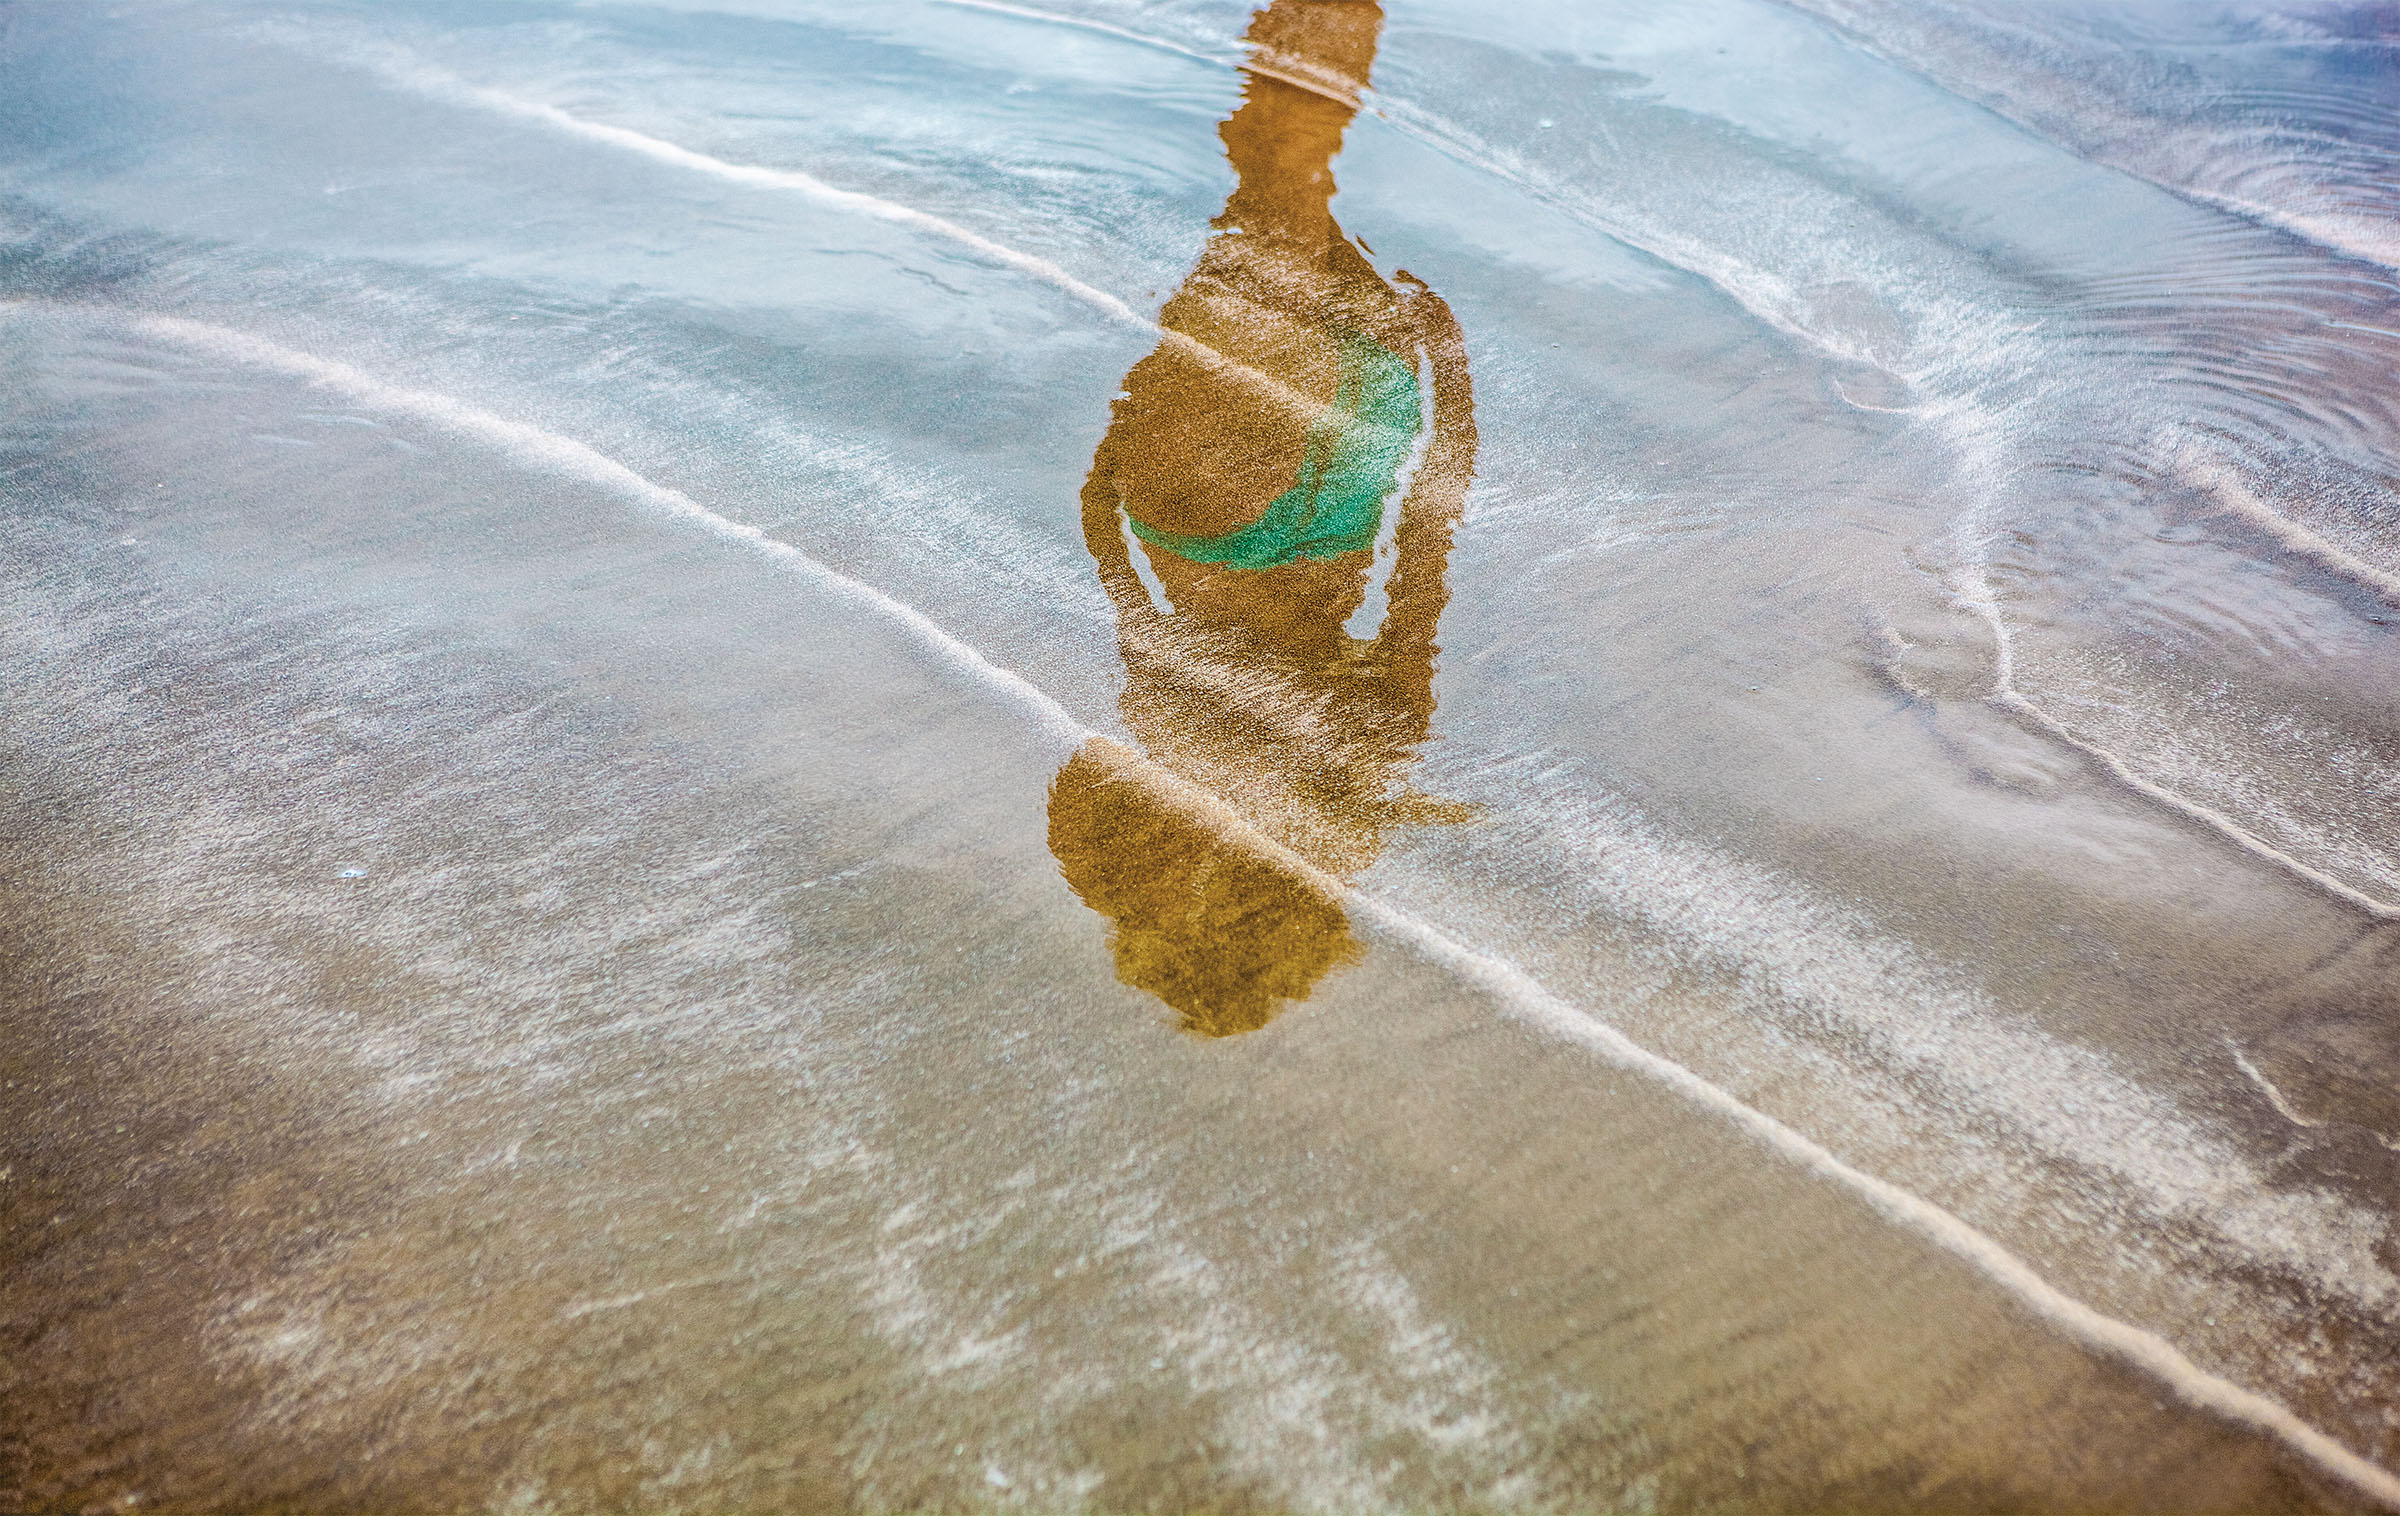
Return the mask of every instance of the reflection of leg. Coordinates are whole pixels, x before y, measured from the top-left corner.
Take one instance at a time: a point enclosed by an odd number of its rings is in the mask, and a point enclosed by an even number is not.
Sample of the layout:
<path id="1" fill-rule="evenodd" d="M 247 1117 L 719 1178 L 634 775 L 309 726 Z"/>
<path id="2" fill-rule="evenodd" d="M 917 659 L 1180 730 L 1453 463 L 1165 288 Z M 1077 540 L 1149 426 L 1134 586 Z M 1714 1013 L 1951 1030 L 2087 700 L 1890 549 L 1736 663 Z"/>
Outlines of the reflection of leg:
<path id="1" fill-rule="evenodd" d="M 1325 972 L 1356 959 L 1358 950 L 1333 882 L 1254 831 L 1228 809 L 1107 739 L 1093 738 L 1061 770 L 1051 789 L 1049 842 L 1072 889 L 1109 922 L 1119 977 L 1176 1008 L 1189 1030 L 1216 1037 L 1254 1030 L 1272 1020 L 1278 1001 L 1304 999 Z"/>

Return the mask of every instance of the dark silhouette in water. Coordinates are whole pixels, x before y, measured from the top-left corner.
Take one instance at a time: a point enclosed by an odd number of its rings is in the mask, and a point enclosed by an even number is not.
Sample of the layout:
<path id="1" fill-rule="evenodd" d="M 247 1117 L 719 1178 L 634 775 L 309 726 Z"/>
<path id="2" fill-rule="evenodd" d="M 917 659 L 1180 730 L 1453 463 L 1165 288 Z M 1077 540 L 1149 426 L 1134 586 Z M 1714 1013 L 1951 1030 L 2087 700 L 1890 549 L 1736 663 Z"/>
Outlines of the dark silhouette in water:
<path id="1" fill-rule="evenodd" d="M 1238 182 L 1193 271 L 1161 311 L 1162 342 L 1131 369 L 1082 494 L 1085 539 L 1116 610 L 1127 681 L 1120 709 L 1151 763 L 1102 738 L 1086 743 L 1055 779 L 1050 800 L 1050 844 L 1077 895 L 1110 920 L 1119 976 L 1165 999 L 1195 1032 L 1221 1036 L 1256 1029 L 1358 951 L 1338 892 L 1379 855 L 1386 827 L 1461 819 L 1464 810 L 1412 790 L 1406 776 L 1430 727 L 1445 565 L 1477 449 L 1463 340 L 1447 305 L 1404 271 L 1387 283 L 1333 220 L 1331 165 L 1366 84 L 1383 17 L 1376 0 L 1276 0 L 1252 18 L 1243 104 L 1220 128 Z M 1391 558 L 1382 624 L 1371 640 L 1348 636 L 1344 624 L 1365 604 L 1386 530 Z M 1168 604 L 1156 605 L 1131 555 L 1141 552 Z"/>

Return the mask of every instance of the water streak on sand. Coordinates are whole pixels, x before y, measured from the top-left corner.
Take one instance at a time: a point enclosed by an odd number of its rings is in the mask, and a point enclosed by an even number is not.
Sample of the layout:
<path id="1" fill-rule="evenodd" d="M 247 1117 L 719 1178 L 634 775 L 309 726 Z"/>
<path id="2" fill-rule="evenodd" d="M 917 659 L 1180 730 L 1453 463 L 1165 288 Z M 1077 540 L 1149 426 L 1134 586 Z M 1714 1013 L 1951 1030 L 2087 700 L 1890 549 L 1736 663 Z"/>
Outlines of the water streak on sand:
<path id="1" fill-rule="evenodd" d="M 427 94 L 540 123 L 575 136 L 642 155 L 658 162 L 747 186 L 799 193 L 835 209 L 906 227 L 953 243 L 987 259 L 1028 275 L 1070 295 L 1115 320 L 1144 328 L 1150 324 L 1120 298 L 1080 279 L 1057 264 L 1001 243 L 949 220 L 882 197 L 839 187 L 804 171 L 730 162 L 652 135 L 574 115 L 555 106 L 470 83 L 451 74 L 416 63 L 387 60 L 382 72 L 395 81 Z"/>
<path id="2" fill-rule="evenodd" d="M 2361 106 L 2332 93 L 2304 101 L 2211 89 L 2230 120 L 2184 120 L 2120 81 L 2079 84 L 2070 65 L 2092 39 L 2075 35 L 2071 11 L 2057 13 L 2067 24 L 2046 33 L 2037 12 L 2014 18 L 1979 15 L 1974 6 L 1881 3 L 1877 0 L 1777 0 L 1841 33 L 1852 44 L 2033 133 L 2187 200 L 2314 244 L 2329 252 L 2388 270 L 2400 267 L 2400 240 L 2389 218 L 2363 194 L 2389 166 L 2371 161 L 2391 149 L 2359 131 Z M 2180 63 L 2172 46 L 2159 46 L 2134 78 L 2152 85 Z M 2306 37 L 2286 32 L 2273 43 L 2290 48 L 2373 45 L 2362 37 Z M 2312 116 L 2336 122 L 2350 115 L 2347 129 L 2307 131 L 2300 124 Z"/>
<path id="3" fill-rule="evenodd" d="M 2400 1509 L 2400 1479 L 2311 1426 L 2278 1402 L 2208 1371 L 2156 1333 L 2103 1314 L 2052 1286 L 2024 1261 L 1953 1213 L 1838 1158 L 1831 1150 L 1554 995 L 1518 967 L 1467 946 L 1425 921 L 1347 886 L 1256 831 L 1221 800 L 1152 764 L 1144 778 L 1209 826 L 1244 836 L 1245 846 L 1349 905 L 1385 936 L 1494 996 L 1515 1017 L 1660 1085 L 1800 1169 L 1851 1194 L 1889 1221 L 1967 1264 L 2070 1339 L 2146 1372 L 2186 1403 L 2263 1432 L 2369 1499 Z M 444 395 L 387 384 L 360 369 L 215 325 L 173 317 L 132 317 L 134 330 L 205 356 L 291 375 L 343 395 L 353 403 L 413 418 L 487 446 L 524 466 L 583 482 L 763 557 L 824 593 L 903 628 L 943 665 L 993 693 L 1031 720 L 1062 752 L 1098 737 L 1037 686 L 990 660 L 912 606 L 824 566 L 798 548 L 712 511 L 572 439 L 504 418 Z"/>
<path id="4" fill-rule="evenodd" d="M 1650 223 L 1628 206 L 1601 206 L 1460 124 L 1385 91 L 1367 91 L 1381 120 L 1465 166 L 1507 183 L 1541 204 L 1672 267 L 1706 280 L 1768 326 L 1836 358 L 1870 365 L 1913 387 L 1922 386 L 1932 368 L 1957 366 L 1971 376 L 1997 372 L 2023 332 L 1988 323 L 1970 336 L 1946 321 L 1966 350 L 1945 361 L 1928 356 L 1907 365 L 1810 320 L 1807 304 L 1789 278 L 1731 251 Z M 2400 919 L 2400 905 L 2366 893 L 2276 847 L 2235 818 L 2144 776 L 2119 756 L 2080 735 L 2014 684 L 2008 626 L 1997 598 L 1985 592 L 1961 598 L 1994 628 L 2001 654 L 1991 701 L 2052 738 L 2098 762 L 2108 775 L 2142 798 L 2208 828 L 2247 853 L 2379 920 Z M 1962 454 L 1961 477 L 1989 481 L 2005 473 L 2000 467 L 1978 468 L 1998 421 L 1975 392 L 1981 386 L 1972 379 L 1946 400 L 1869 408 L 1931 422 L 1956 435 Z M 2317 536 L 2244 492 L 2229 507 L 2272 531 L 2289 545 L 2382 594 L 2393 594 L 2400 580 Z M 944 0 L 1048 24 L 1079 27 L 1211 63 L 1241 66 L 1231 55 L 1222 57 L 1161 37 L 1079 17 L 987 0 Z"/>
<path id="5" fill-rule="evenodd" d="M 1156 336 L 1233 381 L 1244 384 L 1294 414 L 1307 415 L 1314 404 L 1273 377 L 1234 360 L 1183 333 L 1159 327 L 1120 298 L 1076 276 L 1054 262 L 1002 243 L 950 220 L 883 197 L 840 187 L 804 171 L 732 162 L 642 132 L 577 116 L 558 107 L 479 85 L 381 48 L 372 52 L 371 65 L 389 81 L 433 97 L 517 117 L 676 167 L 755 188 L 798 193 L 830 208 L 903 227 L 949 243 L 1057 289 L 1115 322 Z"/>
<path id="6" fill-rule="evenodd" d="M 2019 717 L 2043 733 L 2094 760 L 2114 780 L 2139 796 L 2201 825 L 2258 859 L 2378 920 L 2400 920 L 2400 905 L 2372 896 L 2273 845 L 2229 815 L 2142 775 L 2119 755 L 2081 735 L 2051 711 L 2021 691 L 2016 682 L 2014 636 L 1997 593 L 1989 582 L 1988 569 L 1979 563 L 1965 573 L 1957 598 L 1961 606 L 1984 620 L 1993 635 L 1995 654 L 1987 700 L 1995 707 Z"/>
<path id="7" fill-rule="evenodd" d="M 978 683 L 1004 693 L 1031 710 L 1042 729 L 1064 740 L 1081 740 L 1086 731 L 1046 695 L 1014 672 L 998 667 L 917 610 L 860 581 L 839 573 L 792 545 L 706 508 L 679 491 L 661 486 L 576 440 L 501 417 L 442 394 L 390 385 L 350 365 L 312 355 L 221 326 L 175 317 L 135 317 L 134 328 L 164 341 L 223 360 L 284 372 L 324 387 L 362 405 L 412 417 L 489 446 L 524 466 L 587 483 L 759 554 L 825 592 L 901 624 L 942 661 Z"/>

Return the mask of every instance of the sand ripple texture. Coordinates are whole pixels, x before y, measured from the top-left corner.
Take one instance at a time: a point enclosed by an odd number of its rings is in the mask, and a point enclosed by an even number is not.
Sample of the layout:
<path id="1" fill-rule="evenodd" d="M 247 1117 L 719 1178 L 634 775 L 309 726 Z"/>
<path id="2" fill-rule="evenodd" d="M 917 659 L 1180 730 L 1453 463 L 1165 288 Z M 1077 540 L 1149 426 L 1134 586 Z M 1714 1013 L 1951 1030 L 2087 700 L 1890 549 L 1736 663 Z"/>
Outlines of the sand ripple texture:
<path id="1" fill-rule="evenodd" d="M 2388 5 L 1978 1 L 668 0 L 0 6 L 0 1511 L 2400 1510 L 2400 40 Z"/>

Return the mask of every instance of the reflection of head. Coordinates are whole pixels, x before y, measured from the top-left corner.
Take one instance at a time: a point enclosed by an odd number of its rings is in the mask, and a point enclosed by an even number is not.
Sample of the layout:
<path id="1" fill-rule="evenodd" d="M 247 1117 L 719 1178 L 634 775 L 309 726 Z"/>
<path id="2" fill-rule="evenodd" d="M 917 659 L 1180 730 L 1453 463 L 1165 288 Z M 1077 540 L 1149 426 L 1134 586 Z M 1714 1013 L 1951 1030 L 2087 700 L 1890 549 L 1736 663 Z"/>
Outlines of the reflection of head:
<path id="1" fill-rule="evenodd" d="M 1273 1018 L 1279 1001 L 1303 999 L 1325 972 L 1358 956 L 1345 913 L 1328 888 L 1228 815 L 1174 792 L 1169 782 L 1120 745 L 1096 737 L 1084 745 L 1053 782 L 1048 840 L 1071 887 L 1088 906 L 1109 919 L 1119 978 L 1159 997 L 1181 1014 L 1188 1030 L 1222 1037 L 1259 1028 Z"/>

